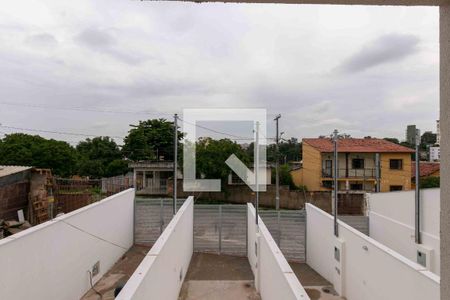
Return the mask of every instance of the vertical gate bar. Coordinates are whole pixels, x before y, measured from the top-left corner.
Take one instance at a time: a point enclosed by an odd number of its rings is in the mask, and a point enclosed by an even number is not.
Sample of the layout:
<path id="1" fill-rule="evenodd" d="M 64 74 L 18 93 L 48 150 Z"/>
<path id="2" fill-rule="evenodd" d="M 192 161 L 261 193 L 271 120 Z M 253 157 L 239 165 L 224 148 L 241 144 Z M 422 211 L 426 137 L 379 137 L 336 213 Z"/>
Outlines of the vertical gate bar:
<path id="1" fill-rule="evenodd" d="M 277 222 L 278 230 L 278 234 L 277 239 L 278 237 L 277 244 L 278 242 L 278 247 L 281 248 L 281 235 L 280 218 L 280 210 L 277 210 Z"/>
<path id="2" fill-rule="evenodd" d="M 305 209 L 304 212 L 304 244 L 304 258 L 305 264 L 307 261 L 307 214 Z"/>
<path id="3" fill-rule="evenodd" d="M 160 203 L 160 234 L 162 234 L 164 225 L 164 199 L 161 198 Z"/>
<path id="4" fill-rule="evenodd" d="M 222 242 L 222 205 L 219 205 L 219 254 L 221 254 Z"/>
<path id="5" fill-rule="evenodd" d="M 246 250 L 245 255 L 248 256 L 248 216 L 247 209 L 248 209 L 246 206 L 244 211 L 245 213 L 245 220 L 246 220 L 245 224 L 246 232 L 246 236 L 245 240 Z"/>

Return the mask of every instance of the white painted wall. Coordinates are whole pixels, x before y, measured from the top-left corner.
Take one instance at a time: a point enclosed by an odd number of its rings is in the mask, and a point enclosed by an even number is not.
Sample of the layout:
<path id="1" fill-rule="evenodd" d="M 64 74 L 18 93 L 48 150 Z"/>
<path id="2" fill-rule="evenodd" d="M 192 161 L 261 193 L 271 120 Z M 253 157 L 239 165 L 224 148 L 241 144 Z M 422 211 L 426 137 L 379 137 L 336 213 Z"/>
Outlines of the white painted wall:
<path id="1" fill-rule="evenodd" d="M 187 272 L 193 252 L 193 197 L 189 197 L 181 207 L 133 274 L 124 287 L 117 298 L 117 300 L 126 300 L 155 299 L 174 300 L 178 299 L 179 293 L 184 279 Z"/>
<path id="2" fill-rule="evenodd" d="M 255 277 L 255 285 L 263 300 L 281 299 L 285 300 L 296 299 L 310 299 L 272 237 L 262 220 L 259 217 L 258 226 L 255 223 L 255 210 L 252 204 L 248 204 L 247 209 L 248 219 L 248 259 Z M 256 252 L 255 248 L 259 249 Z"/>
<path id="3" fill-rule="evenodd" d="M 78 299 L 90 289 L 88 272 L 96 262 L 100 260 L 100 273 L 93 278 L 94 283 L 102 277 L 112 266 L 133 244 L 133 231 L 134 189 L 129 189 L 90 205 L 79 209 L 4 239 L 0 240 L 0 264 L 2 271 L 0 275 L 0 299 Z"/>
<path id="4" fill-rule="evenodd" d="M 417 256 L 417 250 L 427 253 L 428 262 L 427 267 L 430 271 L 438 275 L 440 274 L 440 227 L 439 223 L 440 217 L 440 189 L 425 189 L 421 191 L 421 229 L 422 245 L 415 244 L 415 191 L 408 191 L 368 194 L 368 209 L 370 232 L 370 236 L 379 242 L 391 248 L 411 260 L 416 262 Z"/>
<path id="5" fill-rule="evenodd" d="M 412 300 L 421 299 L 438 300 L 440 295 L 439 277 L 371 238 L 366 236 L 343 222 L 339 221 L 339 239 L 334 237 L 332 216 L 312 205 L 307 203 L 307 263 L 321 275 L 332 283 L 340 294 L 350 300 L 376 300 L 380 299 L 387 300 L 407 299 Z M 341 253 L 339 263 L 334 258 L 335 246 L 339 248 Z"/>

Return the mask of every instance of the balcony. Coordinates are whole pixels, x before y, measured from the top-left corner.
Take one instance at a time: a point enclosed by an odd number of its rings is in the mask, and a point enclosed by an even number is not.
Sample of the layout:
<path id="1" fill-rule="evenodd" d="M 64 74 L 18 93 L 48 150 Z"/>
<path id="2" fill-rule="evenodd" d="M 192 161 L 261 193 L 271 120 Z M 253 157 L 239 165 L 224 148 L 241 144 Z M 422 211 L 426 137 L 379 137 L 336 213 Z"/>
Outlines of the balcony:
<path id="1" fill-rule="evenodd" d="M 349 169 L 343 168 L 339 168 L 338 171 L 338 178 L 348 178 L 369 179 L 374 179 L 376 176 L 376 169 L 372 168 L 357 169 L 347 168 Z M 333 170 L 329 168 L 326 168 L 322 169 L 322 178 L 333 178 Z"/>

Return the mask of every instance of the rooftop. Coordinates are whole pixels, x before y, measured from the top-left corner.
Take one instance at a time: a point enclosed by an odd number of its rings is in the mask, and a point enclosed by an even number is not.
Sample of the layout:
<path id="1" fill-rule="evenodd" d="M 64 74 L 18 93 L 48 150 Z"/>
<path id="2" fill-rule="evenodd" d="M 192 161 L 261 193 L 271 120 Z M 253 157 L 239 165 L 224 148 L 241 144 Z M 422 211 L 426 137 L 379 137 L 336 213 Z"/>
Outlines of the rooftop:
<path id="1" fill-rule="evenodd" d="M 438 162 L 420 162 L 420 176 L 423 177 L 429 176 L 438 171 L 440 171 L 440 163 Z M 416 172 L 415 164 L 412 164 L 411 173 L 411 177 L 414 178 L 415 176 L 415 170 Z"/>
<path id="2" fill-rule="evenodd" d="M 28 166 L 20 166 L 4 165 L 0 165 L 0 177 L 2 177 L 25 171 L 33 168 L 34 167 Z"/>
<path id="3" fill-rule="evenodd" d="M 346 138 L 338 140 L 338 151 L 341 152 L 372 153 L 412 153 L 415 151 L 413 149 L 400 145 L 393 143 L 383 139 L 373 138 Z M 321 152 L 330 153 L 328 152 L 333 152 L 333 143 L 331 139 L 327 138 L 306 138 L 301 141 L 315 148 Z"/>

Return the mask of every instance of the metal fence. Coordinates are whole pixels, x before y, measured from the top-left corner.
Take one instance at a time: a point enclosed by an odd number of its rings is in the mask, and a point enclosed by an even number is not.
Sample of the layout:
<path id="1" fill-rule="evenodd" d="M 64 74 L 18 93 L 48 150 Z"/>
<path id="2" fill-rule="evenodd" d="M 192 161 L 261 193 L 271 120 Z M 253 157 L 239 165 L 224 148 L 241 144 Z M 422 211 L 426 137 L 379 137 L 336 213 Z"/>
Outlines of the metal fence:
<path id="1" fill-rule="evenodd" d="M 352 227 L 368 236 L 369 236 L 369 217 L 365 216 L 346 215 L 342 215 L 338 217 L 339 219 Z"/>
<path id="2" fill-rule="evenodd" d="M 221 205 L 212 205 L 194 204 L 194 251 L 243 256 L 247 256 L 247 205 L 231 205 L 227 204 Z M 306 262 L 306 210 L 259 210 L 260 216 L 274 239 L 288 261 Z M 136 198 L 135 235 L 135 243 L 140 244 L 153 244 L 158 238 L 172 218 L 172 199 L 154 199 Z M 339 219 L 367 235 L 369 231 L 368 217 L 362 216 L 339 216 Z M 177 207 L 181 206 L 184 200 L 178 200 Z"/>
<path id="3" fill-rule="evenodd" d="M 172 199 L 164 198 L 166 199 L 155 199 L 135 197 L 135 244 L 148 244 L 152 245 L 158 238 L 172 218 L 173 214 Z M 185 199 L 177 201 L 177 208 L 180 208 Z"/>
<path id="4" fill-rule="evenodd" d="M 260 216 L 277 244 L 278 244 L 280 249 L 287 260 L 291 261 L 306 262 L 306 210 L 260 210 Z"/>
<path id="5" fill-rule="evenodd" d="M 212 252 L 222 254 L 245 256 L 247 255 L 247 209 L 246 205 L 194 205 L 194 251 L 201 252 Z"/>

